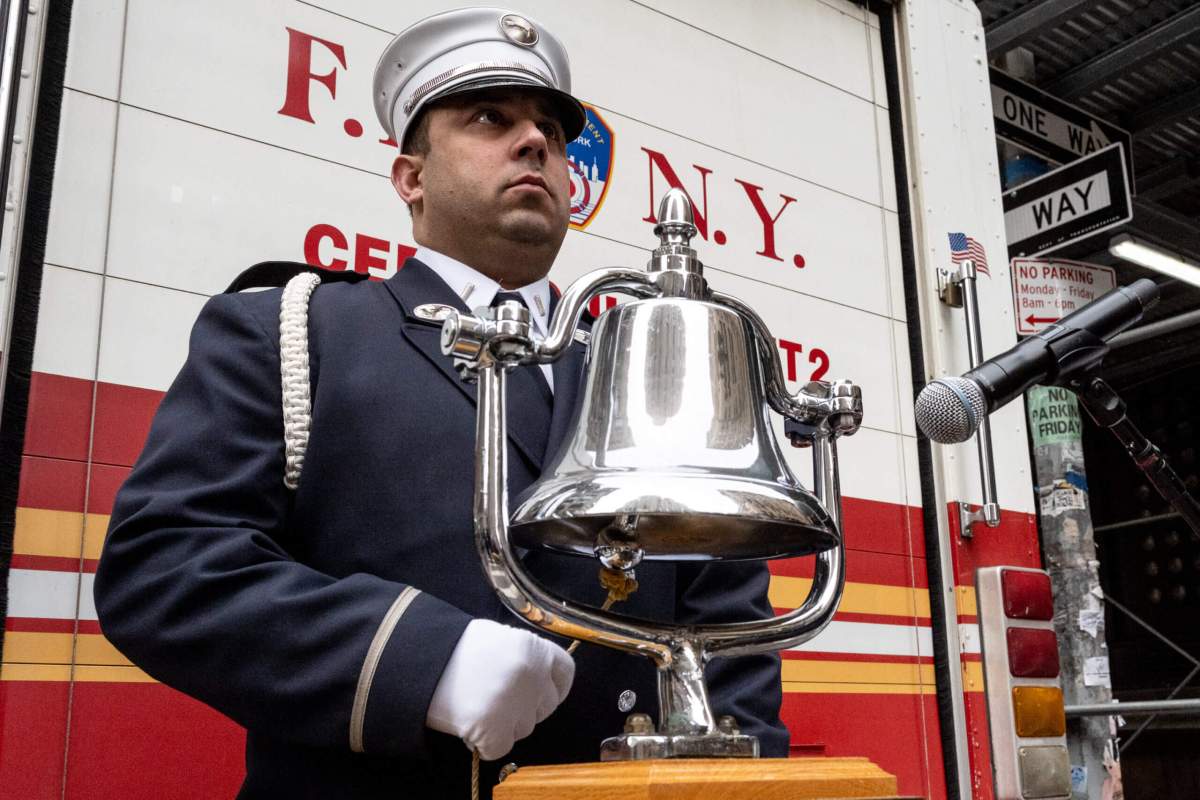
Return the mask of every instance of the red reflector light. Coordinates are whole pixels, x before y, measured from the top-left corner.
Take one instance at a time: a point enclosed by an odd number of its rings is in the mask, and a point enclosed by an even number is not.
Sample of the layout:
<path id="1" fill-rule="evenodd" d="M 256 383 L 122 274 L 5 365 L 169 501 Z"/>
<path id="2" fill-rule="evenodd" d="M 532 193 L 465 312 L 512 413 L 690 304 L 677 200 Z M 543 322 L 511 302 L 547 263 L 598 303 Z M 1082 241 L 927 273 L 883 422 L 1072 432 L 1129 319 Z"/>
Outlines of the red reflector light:
<path id="1" fill-rule="evenodd" d="M 1056 634 L 1052 630 L 1024 628 L 1008 628 L 1007 639 L 1010 673 L 1015 677 L 1053 678 L 1059 676 L 1060 666 Z"/>
<path id="2" fill-rule="evenodd" d="M 1041 572 L 1026 572 L 1006 569 L 1001 571 L 1002 591 L 1005 615 L 1011 619 L 1051 620 L 1053 616 L 1053 601 L 1049 576 Z"/>

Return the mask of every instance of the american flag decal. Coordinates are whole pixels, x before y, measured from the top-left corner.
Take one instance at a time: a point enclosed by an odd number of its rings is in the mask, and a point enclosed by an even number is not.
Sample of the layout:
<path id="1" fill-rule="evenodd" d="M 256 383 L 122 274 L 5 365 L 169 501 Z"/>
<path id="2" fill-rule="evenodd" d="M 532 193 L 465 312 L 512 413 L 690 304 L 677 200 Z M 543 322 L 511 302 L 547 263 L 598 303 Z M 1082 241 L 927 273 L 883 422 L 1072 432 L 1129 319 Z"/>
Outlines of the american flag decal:
<path id="1" fill-rule="evenodd" d="M 974 261 L 977 272 L 990 276 L 985 250 L 982 245 L 972 238 L 962 233 L 949 233 L 952 262 L 956 264 L 966 260 Z"/>

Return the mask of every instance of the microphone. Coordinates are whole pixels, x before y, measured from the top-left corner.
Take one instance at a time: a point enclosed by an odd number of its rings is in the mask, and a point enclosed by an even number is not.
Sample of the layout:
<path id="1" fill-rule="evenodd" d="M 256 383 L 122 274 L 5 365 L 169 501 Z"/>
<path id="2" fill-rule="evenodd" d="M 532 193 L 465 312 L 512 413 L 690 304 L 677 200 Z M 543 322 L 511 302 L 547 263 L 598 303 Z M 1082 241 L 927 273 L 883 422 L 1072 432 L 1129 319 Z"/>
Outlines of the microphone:
<path id="1" fill-rule="evenodd" d="M 1075 374 L 1099 364 L 1108 351 L 1106 340 L 1134 324 L 1158 301 L 1158 286 L 1151 279 L 1141 279 L 1127 286 L 1116 288 L 997 356 L 982 363 L 962 376 L 936 379 L 923 388 L 916 401 L 915 413 L 917 425 L 931 439 L 942 444 L 964 442 L 973 435 L 986 415 L 1003 406 L 1035 384 L 1048 385 L 1063 381 Z"/>

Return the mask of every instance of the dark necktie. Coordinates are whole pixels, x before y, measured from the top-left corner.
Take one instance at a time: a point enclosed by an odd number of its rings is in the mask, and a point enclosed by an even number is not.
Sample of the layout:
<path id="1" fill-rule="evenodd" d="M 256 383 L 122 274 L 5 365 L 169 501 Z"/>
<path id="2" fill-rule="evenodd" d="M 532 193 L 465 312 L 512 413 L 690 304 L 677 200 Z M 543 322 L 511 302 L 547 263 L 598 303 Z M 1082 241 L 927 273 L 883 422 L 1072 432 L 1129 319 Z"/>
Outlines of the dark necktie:
<path id="1" fill-rule="evenodd" d="M 534 364 L 529 364 L 521 366 L 518 371 L 525 371 L 532 378 L 542 392 L 547 403 L 552 405 L 553 399 L 553 394 L 541 366 Z M 521 294 L 517 292 L 498 291 L 491 305 L 495 307 L 506 301 L 513 301 L 517 302 L 528 310 L 528 305 Z M 532 321 L 532 311 L 531 314 L 531 329 L 536 327 Z"/>
<path id="2" fill-rule="evenodd" d="M 539 461 L 545 458 L 546 445 L 550 439 L 550 422 L 554 405 L 554 398 L 539 365 L 525 363 L 509 373 L 509 433 L 513 434 L 528 447 Z M 492 302 L 493 307 L 507 300 L 515 300 L 524 306 L 524 302 L 516 291 L 500 291 Z"/>

